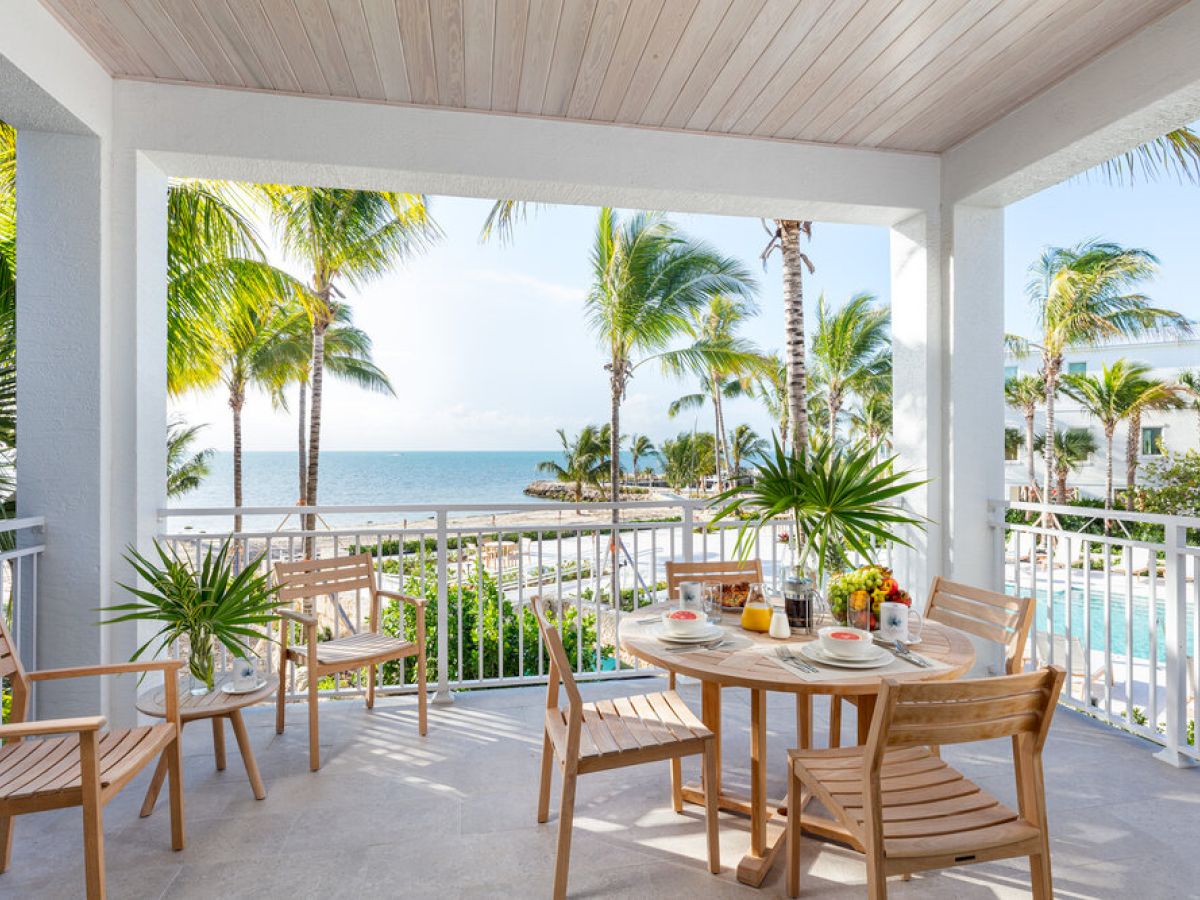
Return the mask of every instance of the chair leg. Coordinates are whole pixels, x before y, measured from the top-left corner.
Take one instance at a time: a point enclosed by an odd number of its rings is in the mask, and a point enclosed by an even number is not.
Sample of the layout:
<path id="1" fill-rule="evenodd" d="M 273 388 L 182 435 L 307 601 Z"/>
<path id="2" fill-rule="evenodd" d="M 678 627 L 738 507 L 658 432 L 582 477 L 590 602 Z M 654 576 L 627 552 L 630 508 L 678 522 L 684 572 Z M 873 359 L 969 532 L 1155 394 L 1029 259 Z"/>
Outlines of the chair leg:
<path id="1" fill-rule="evenodd" d="M 81 785 L 86 897 L 90 900 L 104 900 L 106 893 L 102 808 L 97 753 L 97 734 L 93 731 L 80 734 Z"/>
<path id="2" fill-rule="evenodd" d="M 226 768 L 226 750 L 224 734 L 223 719 L 221 716 L 214 716 L 212 720 L 215 766 L 218 771 L 224 771 Z"/>
<path id="3" fill-rule="evenodd" d="M 563 773 L 563 779 L 553 892 L 553 900 L 565 900 L 568 877 L 570 848 L 571 843 L 577 774 L 573 765 L 568 764 Z"/>
<path id="4" fill-rule="evenodd" d="M 168 774 L 168 796 L 170 811 L 172 848 L 177 851 L 183 850 L 185 845 L 184 796 L 182 778 L 182 758 L 181 735 L 177 734 L 175 738 L 164 751 L 167 762 Z"/>
<path id="5" fill-rule="evenodd" d="M 427 669 L 425 652 L 423 645 L 418 655 L 418 719 L 419 733 L 422 737 L 427 735 Z"/>
<path id="6" fill-rule="evenodd" d="M 366 705 L 367 709 L 373 709 L 375 702 L 376 674 L 376 666 L 373 664 L 368 667 L 367 674 Z"/>
<path id="7" fill-rule="evenodd" d="M 311 667 L 307 670 L 308 676 L 309 749 L 311 771 L 318 771 L 320 767 L 319 733 L 318 695 L 319 678 Z"/>
<path id="8" fill-rule="evenodd" d="M 800 817 L 798 813 L 801 791 L 801 786 L 793 771 L 789 771 L 787 795 L 788 813 L 786 843 L 787 864 L 786 869 L 786 892 L 789 897 L 797 897 L 799 893 L 800 843 Z"/>
<path id="9" fill-rule="evenodd" d="M 715 741 L 711 739 L 706 742 L 703 754 L 703 762 L 705 773 L 705 808 L 708 856 L 710 872 L 718 875 L 720 871 L 719 822 L 719 797 L 715 789 L 717 769 L 717 761 L 714 749 Z"/>
<path id="10" fill-rule="evenodd" d="M 10 864 L 13 844 L 14 821 L 15 817 L 11 816 L 0 817 L 0 873 L 6 872 Z"/>
<path id="11" fill-rule="evenodd" d="M 836 695 L 830 695 L 830 702 L 829 731 L 829 748 L 836 748 L 841 746 L 842 708 L 842 698 Z"/>
<path id="12" fill-rule="evenodd" d="M 867 865 L 867 891 L 866 896 L 871 900 L 887 900 L 888 892 L 886 878 L 882 857 L 869 852 L 866 859 Z"/>
<path id="13" fill-rule="evenodd" d="M 1042 845 L 1042 853 L 1029 857 L 1031 873 L 1031 889 L 1034 900 L 1053 900 L 1050 852 L 1046 836 L 1043 832 L 1041 841 Z"/>
<path id="14" fill-rule="evenodd" d="M 278 669 L 279 683 L 276 695 L 276 728 L 277 734 L 282 734 L 285 727 L 285 701 L 287 689 L 287 659 L 285 650 L 281 650 Z"/>
<path id="15" fill-rule="evenodd" d="M 683 809 L 682 786 L 682 766 L 680 757 L 674 757 L 669 761 L 670 771 L 670 781 L 672 808 L 677 813 L 682 813 Z M 669 672 L 668 677 L 668 690 L 676 690 L 676 677 L 674 672 Z"/>
<path id="16" fill-rule="evenodd" d="M 537 816 L 537 823 L 545 823 L 548 819 L 552 771 L 554 759 L 554 749 L 548 732 L 544 732 L 541 765 L 541 770 Z"/>

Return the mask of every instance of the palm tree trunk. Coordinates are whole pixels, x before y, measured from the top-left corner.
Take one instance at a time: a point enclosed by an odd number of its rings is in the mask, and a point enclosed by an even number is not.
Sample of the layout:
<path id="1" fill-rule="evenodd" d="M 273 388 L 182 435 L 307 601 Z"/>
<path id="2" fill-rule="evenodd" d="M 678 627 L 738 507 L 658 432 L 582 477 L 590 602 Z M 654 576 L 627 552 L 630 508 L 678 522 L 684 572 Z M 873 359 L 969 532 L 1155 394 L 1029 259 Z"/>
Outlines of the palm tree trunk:
<path id="1" fill-rule="evenodd" d="M 801 222 L 792 220 L 778 220 L 782 261 L 784 313 L 788 393 L 787 402 L 792 433 L 792 456 L 799 456 L 807 446 L 808 428 L 806 403 L 805 338 L 803 299 L 802 264 L 800 246 Z"/>
<path id="2" fill-rule="evenodd" d="M 1136 486 L 1136 475 L 1140 453 L 1141 414 L 1140 410 L 1135 410 L 1130 416 L 1129 421 L 1126 454 L 1126 491 L 1125 506 L 1127 511 L 1134 511 L 1134 494 Z"/>
<path id="3" fill-rule="evenodd" d="M 610 382 L 611 390 L 610 423 L 610 499 L 615 505 L 619 500 L 619 476 L 620 462 L 619 457 L 620 435 L 619 431 L 620 421 L 620 404 L 624 386 L 624 375 L 621 360 L 614 359 Z M 619 511 L 614 507 L 611 519 L 614 523 L 619 521 Z M 616 537 L 615 531 L 613 535 L 614 541 Z"/>
<path id="4" fill-rule="evenodd" d="M 325 323 L 319 320 L 313 326 L 313 334 L 311 402 L 307 468 L 305 491 L 305 506 L 314 507 L 318 505 L 318 483 L 321 417 L 322 413 Z M 309 512 L 305 517 L 305 530 L 311 532 L 316 528 L 316 516 Z M 306 539 L 306 556 L 312 558 L 315 548 L 315 539 L 311 536 Z"/>
<path id="5" fill-rule="evenodd" d="M 831 390 L 827 399 L 827 406 L 829 418 L 828 429 L 828 439 L 831 446 L 833 445 L 836 435 L 837 421 L 841 405 L 841 401 L 836 392 Z"/>
<path id="6" fill-rule="evenodd" d="M 1064 468 L 1059 470 L 1057 481 L 1058 503 L 1062 504 L 1066 504 L 1067 477 L 1067 470 Z"/>
<path id="7" fill-rule="evenodd" d="M 1035 421 L 1035 410 L 1026 410 L 1025 420 L 1026 463 L 1027 467 L 1028 482 L 1032 489 L 1036 490 L 1037 483 L 1036 476 L 1034 443 Z"/>
<path id="8" fill-rule="evenodd" d="M 298 419 L 298 502 L 304 502 L 307 494 L 307 454 L 306 437 L 307 415 L 307 381 L 302 379 L 299 383 Z"/>
<path id="9" fill-rule="evenodd" d="M 1109 425 L 1105 427 L 1106 447 L 1106 473 L 1105 506 L 1105 510 L 1111 510 L 1113 505 L 1113 450 L 1115 425 Z M 1106 528 L 1108 524 L 1106 521 Z"/>
<path id="10" fill-rule="evenodd" d="M 716 442 L 715 459 L 716 467 L 717 488 L 719 492 L 724 489 L 725 480 L 723 476 L 723 460 L 727 468 L 728 458 L 728 448 L 723 416 L 723 411 L 719 379 L 713 374 L 711 384 L 715 416 Z"/>
<path id="11" fill-rule="evenodd" d="M 1057 387 L 1058 372 L 1061 365 L 1061 359 L 1057 357 L 1052 357 L 1045 361 L 1044 368 L 1046 419 L 1046 438 L 1044 442 L 1045 490 L 1044 503 L 1050 502 L 1055 466 L 1054 438 L 1055 414 L 1054 404 Z M 1063 502 L 1061 497 L 1058 502 Z"/>
<path id="12" fill-rule="evenodd" d="M 242 433 L 242 409 L 244 402 L 244 387 L 240 384 L 236 383 L 230 387 L 229 405 L 232 412 L 233 440 L 233 484 L 234 504 L 235 508 L 241 508 L 243 504 L 243 456 Z M 240 532 L 242 528 L 242 518 L 241 514 L 235 514 L 233 528 L 234 532 Z"/>

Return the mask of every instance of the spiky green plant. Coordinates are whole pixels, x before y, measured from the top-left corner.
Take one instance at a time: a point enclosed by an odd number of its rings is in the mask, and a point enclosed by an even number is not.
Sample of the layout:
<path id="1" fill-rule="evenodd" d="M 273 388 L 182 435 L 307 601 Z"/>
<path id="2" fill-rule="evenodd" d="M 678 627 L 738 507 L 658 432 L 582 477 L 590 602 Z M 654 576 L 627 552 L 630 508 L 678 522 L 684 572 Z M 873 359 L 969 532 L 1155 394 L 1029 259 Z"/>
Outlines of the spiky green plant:
<path id="1" fill-rule="evenodd" d="M 736 550 L 742 557 L 749 554 L 761 529 L 771 520 L 785 515 L 791 518 L 793 533 L 802 540 L 796 562 L 799 567 L 815 569 L 818 583 L 824 583 L 830 561 L 847 550 L 872 560 L 879 545 L 893 543 L 912 546 L 894 530 L 906 526 L 924 528 L 925 519 L 904 509 L 897 501 L 904 494 L 927 482 L 911 478 L 911 471 L 896 469 L 894 456 L 876 462 L 869 448 L 835 448 L 832 442 L 822 441 L 807 453 L 791 457 L 776 438 L 772 454 L 762 456 L 758 463 L 759 475 L 751 485 L 736 486 L 714 498 L 713 504 L 719 506 L 714 521 L 736 515 L 747 517 L 738 534 Z"/>
<path id="2" fill-rule="evenodd" d="M 151 647 L 156 654 L 182 638 L 187 638 L 190 650 L 189 672 L 211 690 L 214 685 L 214 640 L 235 656 L 243 657 L 252 654 L 251 643 L 266 637 L 264 627 L 276 619 L 276 587 L 269 584 L 269 572 L 258 573 L 264 553 L 236 572 L 229 558 L 231 541 L 227 539 L 215 553 L 211 544 L 197 571 L 190 559 L 154 541 L 157 562 L 129 547 L 125 559 L 147 587 L 120 586 L 136 598 L 133 602 L 105 607 L 101 612 L 118 614 L 101 622 L 106 625 L 133 621 L 157 622 L 159 630 L 135 651 L 130 659 L 137 660 Z"/>

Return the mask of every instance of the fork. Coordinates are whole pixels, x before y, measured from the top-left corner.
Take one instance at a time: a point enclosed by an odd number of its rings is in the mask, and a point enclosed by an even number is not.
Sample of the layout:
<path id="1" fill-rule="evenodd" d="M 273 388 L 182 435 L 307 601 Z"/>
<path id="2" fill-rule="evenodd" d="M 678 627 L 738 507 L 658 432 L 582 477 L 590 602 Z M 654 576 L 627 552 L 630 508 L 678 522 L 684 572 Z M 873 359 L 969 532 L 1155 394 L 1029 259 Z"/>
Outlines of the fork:
<path id="1" fill-rule="evenodd" d="M 728 638 L 723 638 L 715 641 L 703 644 L 690 644 L 682 646 L 672 647 L 668 647 L 665 652 L 677 653 L 680 652 L 687 652 L 699 650 L 709 650 L 718 649 L 732 642 Z"/>
<path id="2" fill-rule="evenodd" d="M 917 656 L 897 639 L 890 648 L 895 655 L 902 659 L 921 668 L 930 668 L 931 664 L 923 658 Z"/>
<path id="3" fill-rule="evenodd" d="M 781 660 L 790 665 L 795 667 L 808 674 L 815 674 L 819 671 L 814 666 L 807 662 L 786 651 L 783 647 L 776 647 L 776 656 Z"/>

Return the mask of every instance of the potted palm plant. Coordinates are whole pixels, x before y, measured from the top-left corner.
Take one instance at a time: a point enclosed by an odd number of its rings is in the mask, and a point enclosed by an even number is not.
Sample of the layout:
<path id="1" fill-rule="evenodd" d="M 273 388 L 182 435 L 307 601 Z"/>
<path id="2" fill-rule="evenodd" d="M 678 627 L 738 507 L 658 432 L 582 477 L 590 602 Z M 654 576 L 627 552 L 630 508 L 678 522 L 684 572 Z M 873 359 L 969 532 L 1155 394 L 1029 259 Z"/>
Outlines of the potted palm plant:
<path id="1" fill-rule="evenodd" d="M 870 560 L 879 545 L 892 542 L 912 546 L 895 532 L 901 526 L 924 527 L 925 519 L 908 511 L 896 502 L 903 494 L 927 482 L 911 478 L 911 472 L 896 469 L 894 457 L 876 460 L 874 448 L 859 447 L 837 448 L 827 441 L 796 458 L 786 453 L 776 438 L 772 454 L 762 456 L 758 463 L 759 475 L 752 484 L 735 486 L 714 498 L 715 521 L 733 515 L 744 519 L 735 547 L 742 556 L 748 554 L 760 529 L 770 521 L 786 515 L 791 521 L 791 538 L 796 569 L 814 573 L 817 585 L 824 585 L 826 577 L 851 552 Z"/>
<path id="2" fill-rule="evenodd" d="M 218 644 L 238 658 L 252 654 L 251 642 L 264 637 L 263 627 L 276 619 L 276 588 L 269 583 L 269 575 L 258 573 L 262 554 L 237 571 L 229 557 L 231 540 L 226 540 L 217 551 L 211 545 L 197 569 L 190 559 L 154 541 L 157 560 L 149 559 L 130 546 L 126 559 L 144 583 L 144 588 L 121 584 L 136 600 L 108 607 L 103 611 L 118 614 L 101 624 L 144 620 L 158 624 L 158 631 L 135 651 L 131 659 L 136 660 L 150 648 L 154 654 L 177 642 L 187 642 L 188 667 L 195 695 L 213 690 L 215 679 L 215 653 Z"/>

